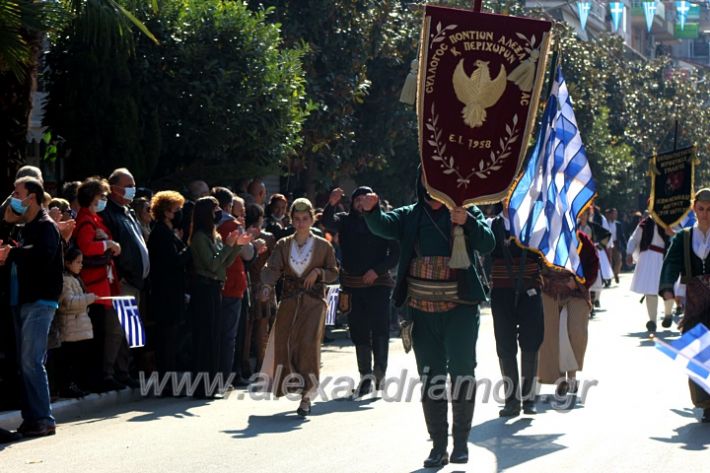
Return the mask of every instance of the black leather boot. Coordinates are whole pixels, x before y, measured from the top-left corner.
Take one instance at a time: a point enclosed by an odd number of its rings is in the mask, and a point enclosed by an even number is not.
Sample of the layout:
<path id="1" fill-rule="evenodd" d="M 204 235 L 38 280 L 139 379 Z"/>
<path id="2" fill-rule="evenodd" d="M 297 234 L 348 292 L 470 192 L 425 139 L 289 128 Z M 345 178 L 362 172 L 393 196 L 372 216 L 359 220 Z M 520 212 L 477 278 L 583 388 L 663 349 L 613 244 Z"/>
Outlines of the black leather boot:
<path id="1" fill-rule="evenodd" d="M 519 372 L 516 358 L 499 358 L 499 362 L 503 378 L 506 385 L 506 390 L 505 407 L 499 411 L 499 417 L 515 417 L 519 415 L 521 409 L 519 379 Z"/>
<path id="2" fill-rule="evenodd" d="M 521 390 L 523 411 L 525 414 L 532 415 L 537 414 L 535 403 L 536 403 L 536 383 L 538 360 L 538 352 L 521 352 L 521 364 L 522 386 Z"/>
<path id="3" fill-rule="evenodd" d="M 475 399 L 476 385 L 474 380 L 460 381 L 454 385 L 454 390 L 452 403 L 453 423 L 452 429 L 453 445 L 453 449 L 450 458 L 450 462 L 460 464 L 468 462 L 468 440 L 471 428 L 475 404 Z"/>
<path id="4" fill-rule="evenodd" d="M 373 372 L 375 377 L 376 385 L 375 389 L 379 391 L 384 388 L 384 383 L 388 362 L 389 338 L 384 336 L 374 337 L 373 344 L 374 366 Z"/>
<path id="5" fill-rule="evenodd" d="M 423 398 L 422 405 L 428 432 L 433 443 L 433 447 L 429 455 L 424 461 L 423 466 L 427 468 L 437 467 L 447 465 L 449 460 L 447 451 L 448 433 L 448 423 L 447 419 L 448 403 L 446 399 L 434 400 L 427 398 Z"/>
<path id="6" fill-rule="evenodd" d="M 356 345 L 356 356 L 359 372 L 361 377 L 358 385 L 353 394 L 356 397 L 361 397 L 369 394 L 372 390 L 372 383 L 373 379 L 372 372 L 372 349 L 367 345 Z"/>

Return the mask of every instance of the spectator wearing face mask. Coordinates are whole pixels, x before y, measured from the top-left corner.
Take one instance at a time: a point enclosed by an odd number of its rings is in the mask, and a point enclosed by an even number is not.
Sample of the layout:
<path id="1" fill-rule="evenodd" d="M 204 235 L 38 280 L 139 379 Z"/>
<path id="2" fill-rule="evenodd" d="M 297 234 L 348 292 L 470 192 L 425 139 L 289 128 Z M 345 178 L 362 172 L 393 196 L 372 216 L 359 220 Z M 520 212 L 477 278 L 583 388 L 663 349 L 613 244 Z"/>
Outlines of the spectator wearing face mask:
<path id="1" fill-rule="evenodd" d="M 217 226 L 222 219 L 223 212 L 216 198 L 207 196 L 199 199 L 195 204 L 189 245 L 192 253 L 193 272 L 190 286 L 191 290 L 190 312 L 193 340 L 193 376 L 203 376 L 203 382 L 194 394 L 198 398 L 214 397 L 218 393 L 209 390 L 221 368 L 220 363 L 223 342 L 221 314 L 222 298 L 222 289 L 227 279 L 227 270 L 239 256 L 242 247 L 251 241 L 250 235 L 237 229 L 229 232 L 223 240 L 217 230 Z"/>
<path id="2" fill-rule="evenodd" d="M 136 218 L 140 226 L 143 238 L 147 243 L 152 229 L 153 219 L 151 212 L 150 199 L 145 197 L 139 197 L 134 200 L 131 206 L 136 215 Z"/>
<path id="3" fill-rule="evenodd" d="M 88 292 L 94 293 L 101 297 L 116 296 L 119 292 L 117 273 L 113 257 L 120 254 L 121 246 L 113 238 L 111 232 L 105 224 L 101 215 L 107 204 L 109 188 L 105 181 L 89 177 L 78 189 L 78 200 L 80 208 L 77 218 L 77 224 L 73 237 L 76 245 L 83 255 L 83 263 L 80 276 Z M 126 356 L 120 356 L 120 346 L 126 339 L 110 300 L 103 300 L 89 306 L 88 314 L 92 322 L 94 334 L 93 363 L 89 370 L 92 384 L 95 389 L 101 391 L 120 389 L 125 386 L 117 378 L 125 378 L 128 374 L 128 360 Z"/>
<path id="4" fill-rule="evenodd" d="M 178 325 L 183 321 L 185 310 L 185 303 L 187 268 L 190 258 L 190 250 L 175 232 L 182 227 L 184 198 L 178 193 L 173 191 L 161 191 L 154 195 L 150 205 L 152 215 L 156 223 L 148 241 L 148 246 L 151 262 L 151 286 L 149 300 L 149 311 L 156 324 L 155 336 L 156 359 L 158 371 L 163 374 L 177 370 Z"/>
<path id="5" fill-rule="evenodd" d="M 121 295 L 135 297 L 137 304 L 141 306 L 141 292 L 146 286 L 146 281 L 150 271 L 150 261 L 147 246 L 144 239 L 140 225 L 133 211 L 129 206 L 135 197 L 136 191 L 136 184 L 133 176 L 128 169 L 120 168 L 113 171 L 109 177 L 110 192 L 105 210 L 101 212 L 101 216 L 114 238 L 121 245 L 121 253 L 116 257 L 116 261 Z M 123 377 L 117 380 L 133 388 L 138 387 L 137 381 L 129 377 Z M 120 350 L 122 357 L 128 358 L 128 345 L 124 337 Z"/>
<path id="6" fill-rule="evenodd" d="M 50 326 L 56 312 L 62 288 L 63 258 L 59 230 L 42 206 L 44 191 L 41 181 L 33 177 L 24 177 L 15 181 L 15 187 L 9 203 L 9 210 L 19 217 L 17 223 L 25 223 L 20 236 L 15 246 L 0 245 L 0 264 L 10 267 L 9 297 L 16 329 L 22 390 L 22 424 L 17 431 L 25 436 L 44 436 L 55 434 L 55 422 L 51 412 L 48 381 L 44 363 L 47 351 L 47 342 Z"/>

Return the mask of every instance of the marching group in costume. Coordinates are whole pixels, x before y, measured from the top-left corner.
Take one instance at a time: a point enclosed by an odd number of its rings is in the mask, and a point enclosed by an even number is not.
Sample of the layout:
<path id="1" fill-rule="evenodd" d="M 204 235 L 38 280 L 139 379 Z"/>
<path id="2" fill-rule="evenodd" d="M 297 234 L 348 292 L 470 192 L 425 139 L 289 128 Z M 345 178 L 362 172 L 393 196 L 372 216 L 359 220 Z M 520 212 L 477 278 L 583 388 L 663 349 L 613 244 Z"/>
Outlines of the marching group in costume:
<path id="1" fill-rule="evenodd" d="M 579 211 L 566 214 L 567 233 L 555 243 L 569 250 L 575 265 L 552 262 L 540 248 L 522 243 L 511 216 L 513 182 L 519 179 L 545 73 L 550 24 L 543 21 L 524 21 L 514 44 L 527 53 L 507 71 L 500 60 L 494 66 L 470 53 L 461 59 L 459 50 L 441 47 L 479 29 L 489 20 L 461 16 L 453 10 L 427 6 L 419 67 L 431 66 L 431 56 L 436 58 L 435 76 L 421 84 L 418 97 L 421 161 L 416 178 L 416 202 L 387 212 L 376 190 L 362 185 L 353 191 L 348 212 L 340 206 L 344 191 L 333 190 L 318 222 L 338 240 L 339 256 L 330 242 L 318 235 L 314 205 L 306 198 L 296 199 L 290 207 L 288 231 L 280 226 L 286 212 L 286 200 L 275 197 L 266 233 L 263 209 L 250 207 L 245 215 L 223 215 L 223 209 L 233 208 L 233 195 L 199 198 L 193 205 L 191 245 L 193 271 L 191 312 L 202 317 L 194 327 L 195 371 L 229 374 L 233 367 L 238 314 L 227 323 L 222 315 L 233 269 L 245 276 L 237 300 L 245 294 L 247 270 L 253 289 L 246 353 L 254 343 L 258 369 L 266 382 L 263 388 L 279 397 L 294 393 L 301 396 L 296 412 L 303 417 L 310 415 L 319 384 L 329 285 L 340 284 L 339 312 L 346 315 L 360 379 L 352 394 L 355 399 L 385 388 L 389 354 L 392 305 L 402 310 L 402 338 L 407 349 L 411 343 L 422 384 L 420 405 L 432 447 L 423 464 L 426 468 L 469 461 L 468 443 L 475 411 L 477 352 L 481 305 L 490 302 L 496 351 L 505 392 L 500 418 L 537 414 L 539 384 L 553 385 L 558 398 L 579 392 L 578 372 L 584 369 L 590 319 L 600 307 L 602 290 L 618 280 L 623 264 L 636 265 L 629 290 L 644 297 L 649 334 L 656 334 L 659 296 L 664 304 L 663 328 L 672 327 L 674 302 L 681 286 L 687 299 L 678 328 L 685 334 L 699 324 L 710 325 L 710 188 L 694 194 L 695 225 L 676 229 L 658 223 L 653 213 L 641 219 L 627 240 L 615 208 L 604 214 L 594 204 L 594 188 Z M 170 272 L 187 265 L 186 246 L 174 233 L 175 217 L 185 201 L 179 196 L 164 195 L 165 208 L 148 244 L 152 256 L 167 252 L 172 266 L 147 260 L 172 283 Z M 105 250 L 111 246 L 93 236 L 104 227 L 94 210 L 81 210 L 77 232 L 92 230 L 85 242 Z M 691 401 L 703 411 L 702 422 L 710 422 L 710 393 L 690 379 Z M 176 335 L 167 330 L 158 351 L 160 371 L 172 371 L 176 361 L 164 353 Z M 184 301 L 155 285 L 152 304 L 179 307 Z M 467 171 L 462 161 L 472 147 L 486 147 L 486 158 Z M 248 269 L 239 261 L 253 237 L 263 241 L 269 252 L 253 250 Z M 95 206 L 106 192 L 97 181 L 89 191 L 86 206 Z M 456 105 L 436 102 L 441 88 L 455 89 Z M 499 214 L 487 221 L 478 204 L 500 203 Z M 474 265 L 481 255 L 490 259 L 490 274 Z M 491 20 L 490 29 L 504 31 L 509 19 Z M 238 229 L 243 219 L 259 233 L 250 236 Z M 106 370 L 113 373 L 119 346 Z M 136 249 L 133 262 L 148 257 Z M 298 387 L 289 382 L 294 375 L 303 381 Z M 26 225 L 26 238 L 32 239 L 31 225 Z M 510 113 L 510 102 L 521 107 Z M 89 287 L 98 295 L 109 292 Z M 580 142 L 574 153 L 584 153 Z"/>
<path id="2" fill-rule="evenodd" d="M 629 238 L 615 208 L 603 212 L 595 206 L 596 188 L 579 134 L 568 94 L 559 64 L 551 71 L 552 89 L 536 146 L 525 172 L 520 174 L 544 77 L 550 34 L 549 22 L 499 17 L 426 5 L 418 63 L 419 83 L 416 98 L 419 127 L 420 162 L 414 204 L 387 211 L 375 190 L 361 186 L 352 193 L 349 212 L 336 211 L 344 192 L 339 188 L 332 191 L 321 222 L 337 236 L 341 250 L 339 311 L 347 315 L 360 379 L 353 394 L 356 399 L 384 386 L 388 361 L 390 300 L 404 311 L 400 332 L 407 352 L 412 347 L 422 384 L 421 404 L 432 447 L 424 462 L 425 468 L 466 462 L 476 394 L 476 347 L 480 322 L 480 304 L 490 301 L 496 349 L 505 392 L 500 418 L 537 414 L 539 384 L 554 385 L 556 398 L 575 399 L 579 388 L 578 372 L 584 369 L 590 320 L 601 307 L 601 291 L 620 281 L 621 267 L 636 265 L 630 290 L 644 297 L 648 316 L 646 331 L 655 336 L 659 296 L 664 300 L 663 328 L 673 324 L 673 304 L 680 283 L 686 290 L 685 315 L 678 327 L 685 333 L 699 323 L 710 324 L 710 188 L 695 195 L 696 226 L 674 234 L 672 225 L 658 224 L 651 197 L 648 217 L 642 218 Z M 283 351 L 293 337 L 299 313 L 310 310 L 314 321 L 303 336 L 316 341 L 324 310 L 321 284 L 336 280 L 335 259 L 318 238 L 319 263 L 296 271 L 300 248 L 310 242 L 297 235 L 278 243 L 261 279 L 270 287 L 285 273 L 283 298 L 264 361 L 266 371 L 284 365 L 302 374 L 318 373 L 318 346 L 301 347 L 309 356 Z M 471 36 L 497 43 L 488 55 L 475 50 L 464 55 L 453 45 Z M 510 60 L 510 71 L 501 59 L 510 29 L 515 30 L 526 54 Z M 703 422 L 710 422 L 710 395 L 692 380 L 690 384 L 692 403 L 704 410 Z M 312 385 L 303 388 L 300 415 L 309 415 Z M 499 214 L 486 220 L 477 205 L 498 203 Z M 546 147 L 556 162 L 535 167 L 538 152 Z M 491 271 L 479 269 L 475 263 L 482 256 L 487 256 Z M 449 451 L 449 404 L 451 408 L 453 450 Z M 483 154 L 470 151 L 476 147 L 487 148 Z M 562 116 L 563 126 L 556 128 L 554 122 Z M 277 381 L 272 389 L 283 395 Z M 481 29 L 493 31 L 478 37 Z"/>

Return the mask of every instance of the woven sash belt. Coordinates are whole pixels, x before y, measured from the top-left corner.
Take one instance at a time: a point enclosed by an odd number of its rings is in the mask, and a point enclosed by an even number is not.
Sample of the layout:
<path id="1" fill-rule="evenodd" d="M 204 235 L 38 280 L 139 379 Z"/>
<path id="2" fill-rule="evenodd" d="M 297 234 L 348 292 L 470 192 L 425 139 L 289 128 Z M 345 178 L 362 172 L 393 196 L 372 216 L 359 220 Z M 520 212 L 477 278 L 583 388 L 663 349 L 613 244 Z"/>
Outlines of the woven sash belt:
<path id="1" fill-rule="evenodd" d="M 453 302 L 459 304 L 464 304 L 475 305 L 474 301 L 463 301 L 458 298 L 458 285 L 456 281 L 441 281 L 420 279 L 409 276 L 407 279 L 408 285 L 408 296 L 415 299 L 436 302 Z"/>

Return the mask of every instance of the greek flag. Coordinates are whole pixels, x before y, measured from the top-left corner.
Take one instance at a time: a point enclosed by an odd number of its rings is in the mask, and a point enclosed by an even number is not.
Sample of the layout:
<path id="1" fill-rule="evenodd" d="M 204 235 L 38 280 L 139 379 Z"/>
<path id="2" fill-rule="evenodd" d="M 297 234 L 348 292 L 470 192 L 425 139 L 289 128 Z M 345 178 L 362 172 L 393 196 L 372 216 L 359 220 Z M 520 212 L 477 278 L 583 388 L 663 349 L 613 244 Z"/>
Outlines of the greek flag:
<path id="1" fill-rule="evenodd" d="M 327 294 L 326 298 L 327 302 L 327 310 L 325 324 L 327 326 L 334 326 L 336 322 L 336 318 L 338 307 L 339 301 L 340 287 L 337 285 L 329 285 L 327 290 Z"/>
<path id="2" fill-rule="evenodd" d="M 698 324 L 679 338 L 671 343 L 666 343 L 656 337 L 655 342 L 656 348 L 683 366 L 688 376 L 701 387 L 710 394 L 710 331 L 704 324 Z"/>
<path id="3" fill-rule="evenodd" d="M 145 333 L 141 322 L 136 299 L 132 296 L 113 298 L 113 306 L 117 313 L 120 323 L 124 330 L 129 347 L 130 348 L 142 347 L 145 346 Z"/>
<path id="4" fill-rule="evenodd" d="M 578 216 L 594 196 L 596 188 L 577 125 L 567 87 L 560 67 L 558 67 L 552 89 L 538 134 L 536 144 L 523 174 L 512 190 L 508 205 L 508 214 L 511 234 L 524 246 L 538 249 L 550 264 L 570 270 L 582 279 L 583 275 L 578 253 L 578 241 L 576 231 Z"/>
<path id="5" fill-rule="evenodd" d="M 694 211 L 691 210 L 688 214 L 680 223 L 680 227 L 685 228 L 689 228 L 694 226 L 696 222 L 696 217 Z"/>

